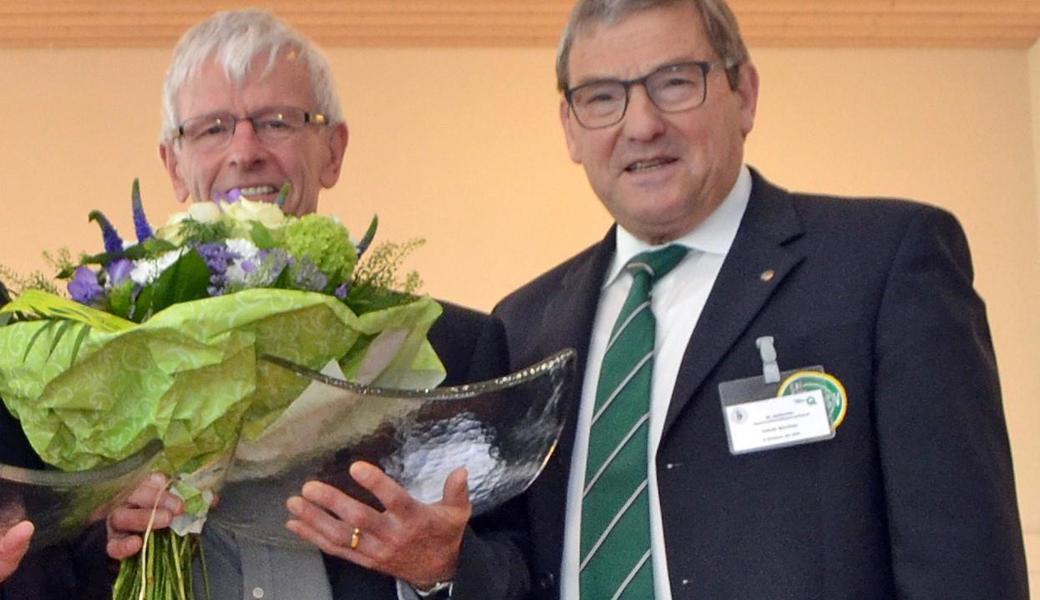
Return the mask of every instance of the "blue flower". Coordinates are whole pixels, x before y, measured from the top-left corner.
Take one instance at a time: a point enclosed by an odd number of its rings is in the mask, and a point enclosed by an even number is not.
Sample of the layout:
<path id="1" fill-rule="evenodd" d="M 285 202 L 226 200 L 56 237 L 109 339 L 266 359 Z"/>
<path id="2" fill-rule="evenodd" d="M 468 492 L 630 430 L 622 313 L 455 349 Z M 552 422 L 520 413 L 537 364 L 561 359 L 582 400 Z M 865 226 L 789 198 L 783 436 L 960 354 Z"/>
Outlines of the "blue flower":
<path id="1" fill-rule="evenodd" d="M 73 277 L 68 286 L 69 292 L 74 300 L 86 305 L 92 305 L 104 294 L 104 290 L 98 282 L 97 275 L 88 268 L 84 266 L 80 266 L 76 270 Z"/>
<path id="2" fill-rule="evenodd" d="M 154 237 L 154 234 L 146 218 L 140 193 L 139 179 L 135 179 L 132 188 L 132 212 L 136 235 L 139 243 Z"/>
<path id="3" fill-rule="evenodd" d="M 89 213 L 88 220 L 97 222 L 102 230 L 105 252 L 112 255 L 118 254 L 122 252 L 124 248 L 124 244 L 118 233 L 114 227 L 104 215 L 101 211 L 94 210 Z"/>
<path id="4" fill-rule="evenodd" d="M 221 242 L 212 242 L 198 245 L 196 249 L 205 261 L 212 274 L 217 275 L 223 275 L 226 271 L 229 263 L 239 256 L 229 250 L 227 246 Z"/>
<path id="5" fill-rule="evenodd" d="M 109 264 L 106 269 L 108 274 L 109 284 L 114 286 L 120 284 L 128 278 L 133 268 L 133 264 L 129 259 L 123 258 Z"/>

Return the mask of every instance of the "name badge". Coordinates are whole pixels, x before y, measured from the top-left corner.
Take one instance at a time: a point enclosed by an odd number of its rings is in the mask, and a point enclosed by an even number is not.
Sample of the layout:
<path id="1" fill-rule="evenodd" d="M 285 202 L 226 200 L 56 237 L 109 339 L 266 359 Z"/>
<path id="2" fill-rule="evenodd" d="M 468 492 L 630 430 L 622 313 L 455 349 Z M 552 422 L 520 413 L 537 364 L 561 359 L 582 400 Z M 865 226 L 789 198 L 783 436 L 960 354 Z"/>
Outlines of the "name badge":
<path id="1" fill-rule="evenodd" d="M 830 439 L 834 437 L 835 433 L 822 390 L 814 389 L 805 392 L 734 404 L 724 406 L 724 418 L 727 430 L 730 450 L 734 455 Z"/>

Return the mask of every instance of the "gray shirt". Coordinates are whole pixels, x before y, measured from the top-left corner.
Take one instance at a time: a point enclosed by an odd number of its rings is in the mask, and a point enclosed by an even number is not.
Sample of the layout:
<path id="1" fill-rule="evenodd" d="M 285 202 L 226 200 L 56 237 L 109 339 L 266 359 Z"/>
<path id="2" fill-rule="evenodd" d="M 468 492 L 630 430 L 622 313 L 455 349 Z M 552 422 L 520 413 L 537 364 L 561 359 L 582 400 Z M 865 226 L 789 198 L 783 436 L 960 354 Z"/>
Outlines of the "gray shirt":
<path id="1" fill-rule="evenodd" d="M 202 550 L 212 598 L 222 600 L 332 600 L 332 591 L 321 552 L 316 548 L 286 548 L 238 536 L 231 530 L 212 521 L 206 524 L 201 537 Z M 196 561 L 192 580 L 196 596 L 204 599 L 204 580 L 200 562 Z"/>

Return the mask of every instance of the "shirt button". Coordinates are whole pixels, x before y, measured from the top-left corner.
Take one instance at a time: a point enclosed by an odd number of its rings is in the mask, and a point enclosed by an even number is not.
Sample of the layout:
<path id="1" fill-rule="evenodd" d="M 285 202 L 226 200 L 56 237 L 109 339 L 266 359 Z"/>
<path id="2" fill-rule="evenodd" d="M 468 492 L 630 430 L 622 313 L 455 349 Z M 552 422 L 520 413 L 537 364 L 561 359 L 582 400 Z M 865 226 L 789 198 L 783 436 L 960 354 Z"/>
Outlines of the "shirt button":
<path id="1" fill-rule="evenodd" d="M 264 590 L 260 587 L 255 587 L 252 591 L 252 596 L 256 599 L 260 599 L 264 597 Z"/>
<path id="2" fill-rule="evenodd" d="M 689 579 L 682 579 L 681 582 L 683 586 L 685 586 L 689 585 L 690 581 Z"/>

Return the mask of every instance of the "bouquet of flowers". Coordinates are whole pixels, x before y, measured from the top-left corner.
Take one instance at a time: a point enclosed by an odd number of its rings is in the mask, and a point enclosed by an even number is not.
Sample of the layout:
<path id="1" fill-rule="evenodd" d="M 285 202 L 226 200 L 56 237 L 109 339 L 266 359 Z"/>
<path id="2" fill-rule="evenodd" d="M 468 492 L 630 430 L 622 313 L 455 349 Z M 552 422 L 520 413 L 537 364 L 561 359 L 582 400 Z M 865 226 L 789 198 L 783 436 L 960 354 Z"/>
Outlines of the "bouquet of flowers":
<path id="1" fill-rule="evenodd" d="M 239 439 L 257 439 L 307 386 L 299 376 L 257 358 L 267 354 L 316 370 L 335 360 L 348 378 L 360 370 L 377 374 L 376 383 L 389 387 L 433 387 L 443 376 L 444 370 L 425 337 L 441 310 L 434 300 L 413 294 L 419 279 L 413 273 L 400 282 L 395 272 L 400 260 L 415 244 L 383 244 L 359 260 L 375 235 L 376 219 L 361 242 L 354 243 L 340 221 L 320 214 L 297 217 L 284 214 L 278 204 L 255 203 L 243 197 L 225 202 L 198 202 L 156 230 L 147 223 L 135 181 L 132 202 L 137 242 L 124 242 L 103 214 L 90 213 L 103 231 L 105 252 L 66 262 L 58 278 L 68 280 L 69 300 L 54 290 L 26 289 L 0 311 L 0 394 L 43 460 L 63 470 L 77 471 L 122 460 L 157 438 L 165 445 L 158 468 L 173 477 L 175 491 L 184 499 L 189 513 L 202 519 Z M 191 598 L 190 568 L 195 538 L 165 531 L 146 535 L 146 548 L 136 558 L 123 562 L 116 586 L 116 598 Z M 180 529 L 198 533 L 198 521 Z"/>

